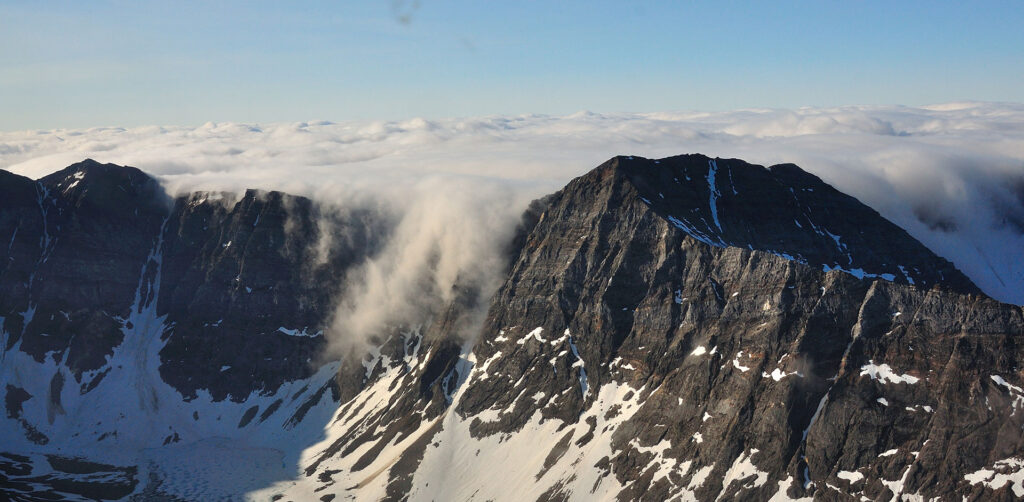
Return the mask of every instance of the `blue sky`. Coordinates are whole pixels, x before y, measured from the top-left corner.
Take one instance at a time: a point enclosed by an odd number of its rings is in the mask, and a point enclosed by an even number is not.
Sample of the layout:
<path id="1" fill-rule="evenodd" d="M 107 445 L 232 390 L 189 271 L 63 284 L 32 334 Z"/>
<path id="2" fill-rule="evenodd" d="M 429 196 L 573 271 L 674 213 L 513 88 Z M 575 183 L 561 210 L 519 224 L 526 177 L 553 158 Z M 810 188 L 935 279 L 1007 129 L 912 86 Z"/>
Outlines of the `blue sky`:
<path id="1" fill-rule="evenodd" d="M 119 1 L 36 2 L 0 0 L 0 130 L 157 124 L 197 124 L 209 121 L 273 121 L 432 118 L 497 114 L 688 110 L 876 104 L 916 105 L 965 100 L 1024 102 L 1024 5 L 1019 2 L 691 2 L 391 1 L 369 2 L 165 2 Z"/>

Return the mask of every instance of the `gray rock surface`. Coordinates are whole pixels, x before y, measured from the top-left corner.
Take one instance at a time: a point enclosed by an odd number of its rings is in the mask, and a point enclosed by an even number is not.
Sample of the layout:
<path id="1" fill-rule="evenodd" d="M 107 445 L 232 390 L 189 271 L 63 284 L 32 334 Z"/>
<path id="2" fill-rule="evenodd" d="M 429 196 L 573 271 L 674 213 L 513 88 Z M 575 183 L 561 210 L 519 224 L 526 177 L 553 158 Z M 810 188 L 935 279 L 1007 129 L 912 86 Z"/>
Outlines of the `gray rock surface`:
<path id="1" fill-rule="evenodd" d="M 984 298 L 965 276 L 876 213 L 791 165 L 763 168 L 731 160 L 686 156 L 659 160 L 617 158 L 575 181 L 554 197 L 494 301 L 476 353 L 477 361 L 502 354 L 488 366 L 489 379 L 470 383 L 458 411 L 470 417 L 491 408 L 508 410 L 477 434 L 518 430 L 538 408 L 533 402 L 516 399 L 519 387 L 561 396 L 539 408 L 544 417 L 573 423 L 597 396 L 590 390 L 618 380 L 640 390 L 640 409 L 612 435 L 619 453 L 600 466 L 629 486 L 619 498 L 666 500 L 681 493 L 701 466 L 714 466 L 707 480 L 693 492 L 697 498 L 769 499 L 778 489 L 777 480 L 799 480 L 786 487 L 788 495 L 843 500 L 841 493 L 888 498 L 885 482 L 899 479 L 902 493 L 935 496 L 1010 497 L 1008 490 L 992 492 L 966 482 L 964 475 L 1022 453 L 1018 390 L 996 379 L 1021 382 L 1018 341 L 1024 327 L 1021 308 Z M 654 480 L 652 459 L 627 445 L 634 437 L 644 447 L 670 440 L 667 456 L 692 462 L 690 470 Z M 767 476 L 729 480 L 727 470 L 744 454 Z M 718 229 L 709 215 L 707 173 L 718 165 Z M 821 269 L 837 263 L 844 268 L 895 276 L 894 280 L 860 279 L 848 273 Z M 558 343 L 520 342 L 539 326 L 548 341 L 564 332 L 572 335 Z M 853 484 L 835 477 L 840 470 L 860 473 L 864 480 Z M 556 357 L 568 349 L 575 357 Z"/>

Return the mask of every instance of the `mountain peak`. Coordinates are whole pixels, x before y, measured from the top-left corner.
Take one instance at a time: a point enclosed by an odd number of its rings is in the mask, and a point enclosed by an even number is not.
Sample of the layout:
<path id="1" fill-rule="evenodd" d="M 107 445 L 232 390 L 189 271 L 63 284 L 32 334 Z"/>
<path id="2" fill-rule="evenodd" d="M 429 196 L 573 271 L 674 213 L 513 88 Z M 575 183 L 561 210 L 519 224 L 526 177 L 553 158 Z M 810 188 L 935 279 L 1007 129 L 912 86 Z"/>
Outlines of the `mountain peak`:
<path id="1" fill-rule="evenodd" d="M 594 171 L 610 170 L 622 175 L 635 190 L 638 198 L 656 213 L 693 238 L 715 247 L 737 247 L 768 252 L 826 270 L 841 270 L 862 278 L 876 278 L 928 288 L 938 285 L 963 293 L 978 293 L 979 289 L 949 261 L 938 256 L 902 229 L 853 197 L 839 191 L 816 176 L 793 164 L 781 164 L 765 167 L 734 159 L 711 158 L 700 154 L 689 154 L 658 159 L 619 155 Z"/>
<path id="2" fill-rule="evenodd" d="M 137 205 L 162 212 L 167 209 L 169 202 L 167 196 L 160 187 L 159 182 L 138 168 L 107 163 L 105 164 L 89 158 L 39 179 L 39 183 L 50 192 L 63 194 L 77 205 L 90 205 L 114 210 L 120 207 L 128 207 Z"/>
<path id="3" fill-rule="evenodd" d="M 137 168 L 109 163 L 101 163 L 91 158 L 90 157 L 44 177 L 38 180 L 48 186 L 67 188 L 65 186 L 73 184 L 77 186 L 75 182 L 87 178 L 104 179 L 110 182 L 128 181 L 133 184 L 141 184 L 153 179 L 147 174 Z"/>

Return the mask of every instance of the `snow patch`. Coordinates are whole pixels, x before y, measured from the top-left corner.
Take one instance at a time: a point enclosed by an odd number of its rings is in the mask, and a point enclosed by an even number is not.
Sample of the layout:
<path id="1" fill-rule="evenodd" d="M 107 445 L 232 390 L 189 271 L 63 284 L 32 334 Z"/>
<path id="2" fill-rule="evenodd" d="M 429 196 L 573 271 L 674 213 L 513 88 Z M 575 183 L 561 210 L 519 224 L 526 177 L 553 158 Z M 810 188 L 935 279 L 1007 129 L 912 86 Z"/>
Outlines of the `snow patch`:
<path id="1" fill-rule="evenodd" d="M 531 331 L 524 337 L 515 342 L 519 345 L 524 345 L 529 339 L 534 339 L 541 343 L 547 342 L 547 340 L 542 337 L 541 334 L 543 331 L 543 327 L 538 327 Z"/>
<path id="2" fill-rule="evenodd" d="M 721 195 L 717 188 L 715 178 L 718 167 L 715 159 L 709 159 L 709 167 L 708 174 L 706 178 L 709 186 L 709 206 L 711 215 L 716 227 L 721 233 L 722 229 L 719 219 L 717 208 L 717 198 Z"/>
<path id="3" fill-rule="evenodd" d="M 1019 498 L 1024 496 L 1024 460 L 1017 458 L 1008 458 L 994 462 L 991 469 L 984 468 L 969 474 L 965 475 L 964 479 L 973 485 L 982 485 L 994 490 L 997 490 L 1009 483 L 1014 494 Z"/>
<path id="4" fill-rule="evenodd" d="M 794 479 L 792 476 L 788 476 L 785 480 L 778 481 L 778 489 L 774 495 L 767 502 L 813 502 L 813 497 L 807 497 L 796 499 L 791 498 L 787 495 L 788 487 L 792 486 Z"/>
<path id="5" fill-rule="evenodd" d="M 991 375 L 990 377 L 997 385 L 1005 387 L 1013 399 L 1012 404 L 1015 413 L 1020 407 L 1024 406 L 1024 389 L 1018 386 L 1011 384 L 1000 376 L 996 375 Z"/>
<path id="6" fill-rule="evenodd" d="M 872 360 L 869 360 L 869 364 L 862 366 L 860 376 L 870 376 L 872 380 L 877 380 L 884 384 L 886 382 L 898 384 L 899 383 L 916 384 L 921 379 L 908 374 L 901 375 L 894 372 L 888 364 L 875 365 Z"/>
<path id="7" fill-rule="evenodd" d="M 744 366 L 738 360 L 743 357 L 743 351 L 740 351 L 737 355 L 732 361 L 733 366 L 737 369 L 744 373 L 750 370 L 750 367 Z"/>
<path id="8" fill-rule="evenodd" d="M 305 327 L 300 330 L 298 329 L 290 329 L 283 327 L 279 327 L 278 330 L 280 332 L 290 336 L 303 337 L 308 337 L 312 338 L 324 335 L 322 330 L 314 332 L 309 332 L 309 328 Z"/>
<path id="9" fill-rule="evenodd" d="M 759 487 L 765 484 L 768 479 L 768 472 L 760 471 L 752 461 L 752 455 L 759 453 L 758 449 L 755 448 L 750 450 L 749 454 L 741 454 L 734 462 L 725 475 L 722 484 L 723 488 L 716 500 L 720 500 L 721 498 L 734 481 L 744 480 L 752 476 L 755 478 L 748 481 L 741 486 L 745 489 L 751 489 Z"/>
<path id="10" fill-rule="evenodd" d="M 797 371 L 787 372 L 779 368 L 775 368 L 771 373 L 762 372 L 762 378 L 772 378 L 775 382 L 781 381 L 784 377 L 795 375 L 799 377 L 803 377 L 803 375 Z"/>
<path id="11" fill-rule="evenodd" d="M 573 363 L 572 367 L 579 367 L 579 373 L 578 377 L 581 389 L 582 395 L 584 399 L 587 397 L 589 390 L 587 375 L 584 362 L 578 351 L 573 338 L 569 335 L 569 342 L 572 353 L 577 359 L 575 363 Z M 565 332 L 568 336 L 569 331 L 567 328 Z"/>

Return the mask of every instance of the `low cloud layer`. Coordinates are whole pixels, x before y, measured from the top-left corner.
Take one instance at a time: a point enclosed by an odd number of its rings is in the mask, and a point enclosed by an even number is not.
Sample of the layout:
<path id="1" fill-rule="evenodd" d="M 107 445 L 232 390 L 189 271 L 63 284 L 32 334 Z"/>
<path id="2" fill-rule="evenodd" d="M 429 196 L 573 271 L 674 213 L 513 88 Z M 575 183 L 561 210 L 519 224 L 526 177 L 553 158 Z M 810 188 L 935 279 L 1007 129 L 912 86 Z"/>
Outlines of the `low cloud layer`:
<path id="1" fill-rule="evenodd" d="M 160 178 L 171 191 L 273 189 L 309 196 L 328 204 L 385 204 L 398 218 L 394 234 L 383 251 L 350 278 L 356 286 L 339 310 L 335 330 L 358 339 L 388 323 L 416 321 L 423 313 L 422 300 L 451 295 L 454 283 L 474 277 L 483 296 L 492 293 L 501 272 L 501 250 L 529 200 L 558 189 L 568 181 L 617 154 L 658 157 L 695 152 L 765 164 L 793 162 L 878 210 L 942 256 L 949 258 L 991 296 L 1007 302 L 1024 303 L 1024 104 L 961 103 L 921 108 L 881 107 L 806 108 L 797 110 L 743 110 L 715 113 L 577 114 L 561 117 L 539 115 L 388 122 L 240 124 L 227 123 L 188 127 L 105 128 L 0 133 L 0 168 L 36 178 L 86 158 L 136 166 Z"/>

